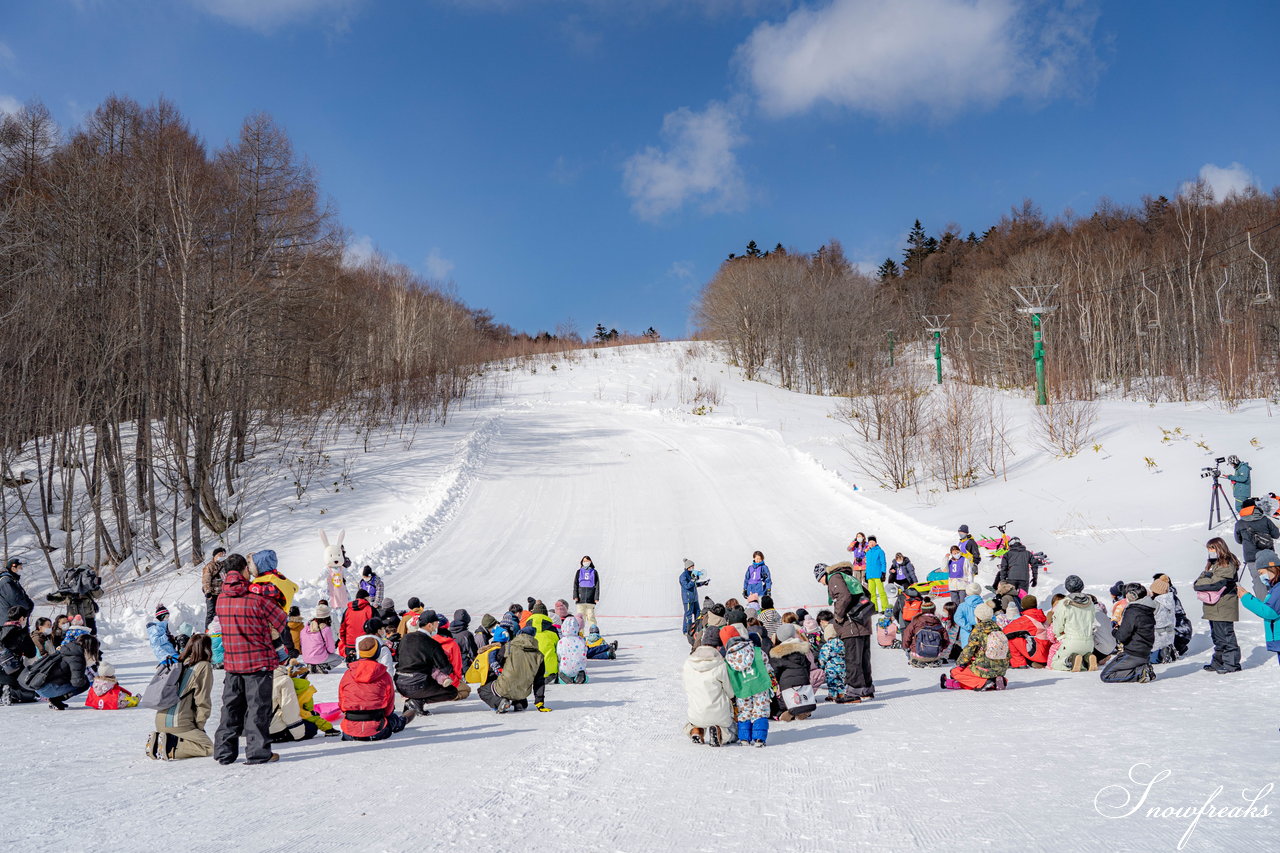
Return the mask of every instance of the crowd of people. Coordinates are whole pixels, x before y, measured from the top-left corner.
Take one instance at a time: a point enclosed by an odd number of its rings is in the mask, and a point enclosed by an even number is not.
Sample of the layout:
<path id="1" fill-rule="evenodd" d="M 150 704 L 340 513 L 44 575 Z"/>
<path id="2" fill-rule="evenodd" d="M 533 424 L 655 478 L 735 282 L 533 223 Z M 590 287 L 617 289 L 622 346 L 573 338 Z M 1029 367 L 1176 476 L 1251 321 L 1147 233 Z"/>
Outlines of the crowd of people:
<path id="1" fill-rule="evenodd" d="M 1111 586 L 1109 602 L 1087 592 L 1082 578 L 1072 574 L 1042 599 L 1030 590 L 1039 586 L 1041 564 L 1016 536 L 1004 540 L 988 586 L 978 581 L 982 553 L 964 524 L 940 567 L 921 580 L 910 559 L 898 552 L 890 562 L 875 536 L 858 533 L 849 545 L 850 561 L 814 565 L 814 576 L 826 593 L 828 606 L 814 614 L 801 607 L 784 613 L 775 608 L 772 579 L 761 552 L 755 552 L 744 578 L 742 599 L 696 601 L 700 576 L 687 558 L 680 579 L 687 635 L 692 649 L 681 674 L 688 701 L 685 731 L 694 743 L 716 746 L 738 742 L 760 747 L 766 743 L 770 723 L 806 719 L 817 708 L 817 696 L 838 704 L 856 704 L 876 698 L 870 643 L 901 651 L 911 667 L 938 669 L 941 690 L 999 691 L 1007 688 L 1009 671 L 1028 668 L 1069 672 L 1096 671 L 1105 683 L 1149 683 L 1157 677 L 1156 667 L 1187 655 L 1194 628 L 1170 575 L 1158 571 L 1148 582 L 1118 581 Z M 1266 648 L 1280 656 L 1280 563 L 1274 549 L 1276 525 L 1248 498 L 1234 532 L 1246 555 L 1242 564 L 1222 538 L 1208 540 L 1206 567 L 1192 585 L 1209 626 L 1214 652 L 1205 670 L 1224 674 L 1240 671 L 1240 650 L 1233 631 L 1242 606 L 1265 621 Z M 1252 574 L 1252 590 L 1241 583 L 1244 567 Z"/>

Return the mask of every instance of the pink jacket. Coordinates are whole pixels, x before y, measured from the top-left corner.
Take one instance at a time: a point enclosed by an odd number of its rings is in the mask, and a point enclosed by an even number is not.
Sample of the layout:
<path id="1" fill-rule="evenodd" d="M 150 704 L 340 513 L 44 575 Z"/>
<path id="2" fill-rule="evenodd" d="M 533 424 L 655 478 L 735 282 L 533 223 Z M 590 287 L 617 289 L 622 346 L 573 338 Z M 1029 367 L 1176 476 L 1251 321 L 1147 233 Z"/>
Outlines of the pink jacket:
<path id="1" fill-rule="evenodd" d="M 301 658 L 304 663 L 311 665 L 325 664 L 335 652 L 335 645 L 331 628 L 327 625 L 320 625 L 320 631 L 313 630 L 317 623 L 311 621 L 301 631 Z"/>

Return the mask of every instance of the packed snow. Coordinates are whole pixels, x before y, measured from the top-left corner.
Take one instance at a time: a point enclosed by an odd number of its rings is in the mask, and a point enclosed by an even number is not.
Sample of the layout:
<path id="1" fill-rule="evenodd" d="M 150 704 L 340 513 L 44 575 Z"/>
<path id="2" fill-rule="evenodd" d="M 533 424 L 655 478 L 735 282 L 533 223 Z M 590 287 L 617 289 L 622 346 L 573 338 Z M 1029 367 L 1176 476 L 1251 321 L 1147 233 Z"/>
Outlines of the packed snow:
<path id="1" fill-rule="evenodd" d="M 157 763 L 142 755 L 153 712 L 52 711 L 43 704 L 0 708 L 7 838 L 17 846 L 55 849 L 171 844 L 197 850 L 429 850 L 569 846 L 590 850 L 914 849 L 999 850 L 1232 850 L 1260 848 L 1276 836 L 1279 673 L 1256 618 L 1244 612 L 1237 626 L 1246 670 L 1229 678 L 1201 671 L 1212 650 L 1190 583 L 1203 567 L 1207 532 L 1208 486 L 1197 474 L 1217 456 L 1235 453 L 1253 464 L 1255 493 L 1280 488 L 1280 437 L 1271 403 L 1254 400 L 1229 413 L 1220 406 L 1103 401 L 1094 441 L 1079 456 L 1063 460 L 1034 445 L 1029 396 L 1007 395 L 1014 451 L 1007 475 L 959 492 L 881 490 L 855 466 L 858 440 L 832 413 L 837 401 L 744 380 L 709 344 L 666 343 L 547 357 L 495 367 L 485 392 L 442 425 L 362 451 L 357 437 L 332 448 L 334 470 L 347 466 L 345 483 L 297 497 L 283 475 L 259 510 L 238 528 L 232 550 L 276 549 L 283 573 L 303 585 L 296 601 L 306 616 L 322 595 L 320 530 L 342 531 L 355 566 L 374 564 L 400 608 L 413 595 L 440 612 L 500 613 L 512 600 L 568 598 L 579 557 L 591 554 L 602 578 L 601 630 L 620 645 L 618 661 L 590 661 L 590 684 L 547 687 L 549 712 L 496 715 L 475 697 L 441 706 L 381 744 L 321 739 L 275 747 L 283 759 L 273 766 L 221 766 L 210 760 Z M 1154 684 L 1103 685 L 1096 674 L 1011 669 L 1005 693 L 942 692 L 936 669 L 911 669 L 900 651 L 872 649 L 877 698 L 858 706 L 823 703 L 807 722 L 773 723 L 766 749 L 695 747 L 685 736 L 678 575 L 687 556 L 709 575 L 715 601 L 737 595 L 753 549 L 766 553 L 780 610 L 826 605 L 811 566 L 841 560 L 855 531 L 877 535 L 888 554 L 904 552 L 923 573 L 940 564 L 960 522 L 979 536 L 1010 518 L 1010 531 L 1054 560 L 1041 594 L 1074 572 L 1105 602 L 1110 583 L 1170 573 L 1197 628 L 1189 657 L 1159 669 Z M 140 692 L 155 668 L 142 627 L 160 600 L 174 612 L 171 622 L 204 625 L 198 568 L 161 569 L 104 597 L 99 626 L 122 685 Z M 340 671 L 314 677 L 321 702 L 335 698 Z M 1194 816 L 1205 805 L 1239 807 L 1235 815 Z M 209 734 L 216 729 L 221 678 L 218 672 Z M 45 591 L 31 567 L 32 597 Z"/>

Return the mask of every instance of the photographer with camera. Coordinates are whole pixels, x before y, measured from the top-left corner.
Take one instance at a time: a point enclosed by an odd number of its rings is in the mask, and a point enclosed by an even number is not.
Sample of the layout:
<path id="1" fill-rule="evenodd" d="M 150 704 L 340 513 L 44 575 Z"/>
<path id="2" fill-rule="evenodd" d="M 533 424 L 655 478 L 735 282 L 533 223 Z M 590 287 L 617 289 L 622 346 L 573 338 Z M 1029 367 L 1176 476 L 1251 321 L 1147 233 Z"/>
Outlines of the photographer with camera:
<path id="1" fill-rule="evenodd" d="M 1235 454 L 1226 457 L 1226 462 L 1236 470 L 1226 478 L 1233 484 L 1233 495 L 1235 499 L 1237 513 L 1243 507 L 1243 503 L 1251 497 L 1251 470 L 1249 464 L 1240 460 Z"/>
<path id="2" fill-rule="evenodd" d="M 1255 597 L 1265 600 L 1268 589 L 1261 579 L 1256 564 L 1256 556 L 1259 551 L 1274 550 L 1276 538 L 1280 538 L 1280 530 L 1258 507 L 1256 499 L 1250 498 L 1243 502 L 1234 531 L 1235 541 L 1242 545 L 1245 568 L 1250 572 Z"/>

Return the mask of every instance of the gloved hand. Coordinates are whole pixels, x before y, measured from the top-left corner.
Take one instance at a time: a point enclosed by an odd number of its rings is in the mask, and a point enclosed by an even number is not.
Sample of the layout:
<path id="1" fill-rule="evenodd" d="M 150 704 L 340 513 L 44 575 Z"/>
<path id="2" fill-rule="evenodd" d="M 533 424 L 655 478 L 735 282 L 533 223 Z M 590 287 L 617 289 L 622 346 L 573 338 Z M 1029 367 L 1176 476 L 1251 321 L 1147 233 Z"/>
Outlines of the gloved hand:
<path id="1" fill-rule="evenodd" d="M 1038 584 L 1038 580 L 1033 580 L 1031 583 L 1031 587 L 1035 588 Z"/>
<path id="2" fill-rule="evenodd" d="M 546 707 L 543 703 L 539 702 L 535 704 L 536 709 L 540 712 L 546 713 L 547 712 L 551 712 L 552 709 Z"/>

